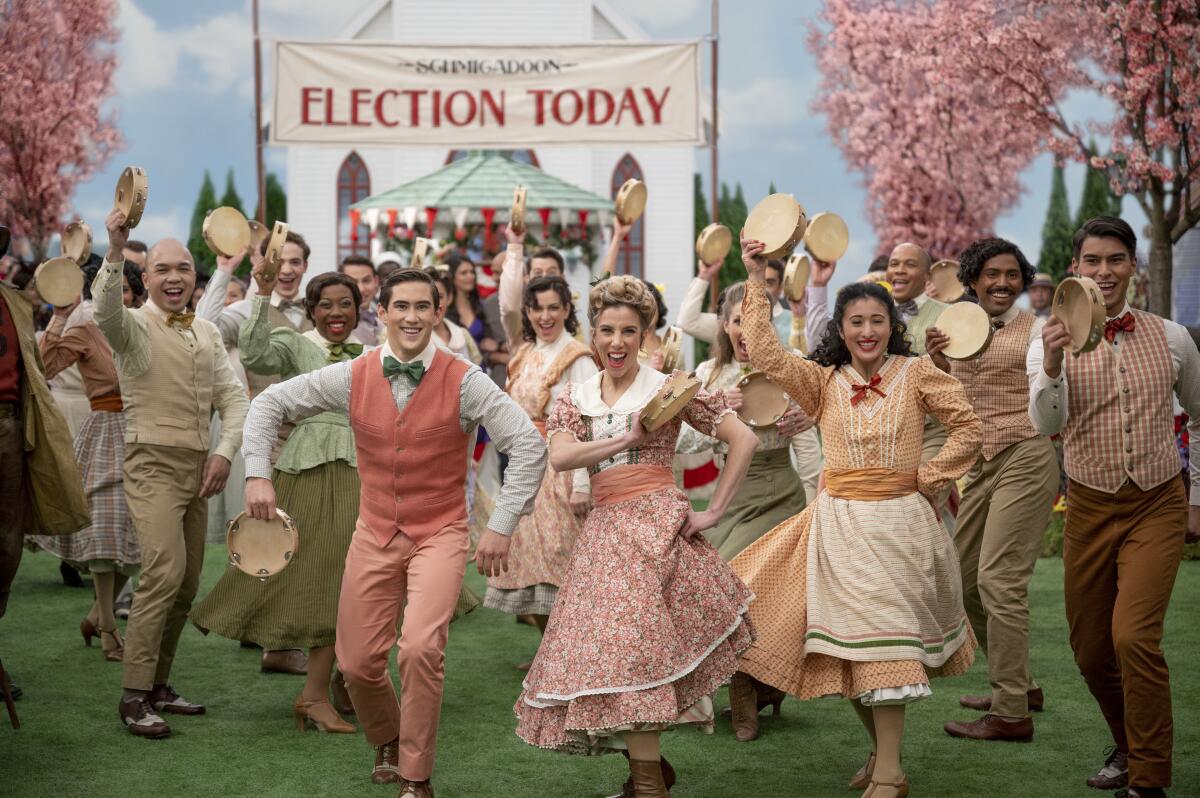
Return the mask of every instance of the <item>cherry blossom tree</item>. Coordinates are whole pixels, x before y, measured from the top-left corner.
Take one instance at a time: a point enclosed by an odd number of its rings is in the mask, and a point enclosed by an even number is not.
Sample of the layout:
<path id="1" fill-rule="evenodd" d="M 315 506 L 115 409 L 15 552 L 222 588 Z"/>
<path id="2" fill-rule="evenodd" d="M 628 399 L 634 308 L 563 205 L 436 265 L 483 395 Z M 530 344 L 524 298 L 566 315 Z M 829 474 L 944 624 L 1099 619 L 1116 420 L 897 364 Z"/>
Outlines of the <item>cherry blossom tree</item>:
<path id="1" fill-rule="evenodd" d="M 37 259 L 43 258 L 50 238 L 61 230 L 75 186 L 92 175 L 122 142 L 111 111 L 103 107 L 113 91 L 116 33 L 113 24 L 117 10 L 116 0 L 0 0 L 0 220 L 11 228 L 14 235 L 27 237 Z"/>

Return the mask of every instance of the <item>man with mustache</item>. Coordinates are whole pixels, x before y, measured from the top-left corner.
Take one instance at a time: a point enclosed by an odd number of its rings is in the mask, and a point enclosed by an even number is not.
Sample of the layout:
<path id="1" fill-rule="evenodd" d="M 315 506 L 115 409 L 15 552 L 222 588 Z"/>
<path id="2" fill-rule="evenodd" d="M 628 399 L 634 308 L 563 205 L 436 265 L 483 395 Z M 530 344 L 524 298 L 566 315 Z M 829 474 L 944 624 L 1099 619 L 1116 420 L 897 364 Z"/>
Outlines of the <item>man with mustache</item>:
<path id="1" fill-rule="evenodd" d="M 952 736 L 983 740 L 1031 741 L 1034 727 L 1030 712 L 1043 709 L 1043 692 L 1030 675 L 1028 589 L 1058 485 L 1058 464 L 1051 441 L 1036 430 L 1028 418 L 1029 388 L 1025 378 L 1026 358 L 1031 341 L 1038 339 L 1045 321 L 1017 308 L 1015 302 L 1034 279 L 1034 269 L 1016 245 L 998 237 L 973 242 L 960 256 L 959 279 L 988 315 L 994 332 L 987 348 L 973 360 L 948 360 L 943 352 L 951 339 L 936 326 L 926 329 L 926 350 L 937 366 L 960 380 L 974 409 L 983 422 L 983 452 L 967 474 L 954 540 L 960 558 L 964 605 L 977 638 L 987 657 L 991 696 L 962 696 L 961 705 L 987 713 L 975 721 L 946 723 L 945 731 Z"/>
<path id="2" fill-rule="evenodd" d="M 1067 358 L 1072 335 L 1060 318 L 1050 318 L 1030 348 L 1026 366 L 1031 384 L 1029 415 L 1040 433 L 1062 435 L 1068 484 L 1063 546 L 1065 604 L 1075 660 L 1110 729 L 1115 747 L 1102 769 L 1086 782 L 1097 789 L 1116 789 L 1128 783 L 1128 798 L 1157 798 L 1170 785 L 1173 732 L 1169 673 L 1161 647 L 1163 623 L 1185 542 L 1200 540 L 1200 445 L 1190 450 L 1190 499 L 1182 481 L 1174 433 L 1174 397 L 1190 418 L 1188 429 L 1192 441 L 1200 441 L 1200 353 L 1185 327 L 1147 312 L 1131 309 L 1125 297 L 1136 268 L 1136 236 L 1131 226 L 1119 218 L 1102 216 L 1088 220 L 1074 235 L 1072 272 L 1096 281 L 1106 305 L 1105 341 L 1091 351 Z"/>

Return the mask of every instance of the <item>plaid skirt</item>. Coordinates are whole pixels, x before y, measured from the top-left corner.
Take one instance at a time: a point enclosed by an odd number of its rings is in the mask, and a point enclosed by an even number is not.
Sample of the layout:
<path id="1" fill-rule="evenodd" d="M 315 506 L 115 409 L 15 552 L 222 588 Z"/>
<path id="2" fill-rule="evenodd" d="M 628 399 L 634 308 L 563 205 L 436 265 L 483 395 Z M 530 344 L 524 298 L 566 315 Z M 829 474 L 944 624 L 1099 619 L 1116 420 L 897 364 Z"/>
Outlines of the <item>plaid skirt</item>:
<path id="1" fill-rule="evenodd" d="M 116 570 L 131 575 L 137 573 L 141 558 L 132 518 L 126 503 L 123 487 L 123 465 L 125 453 L 125 419 L 122 413 L 96 410 L 86 418 L 75 437 L 74 451 L 93 524 L 72 535 L 56 536 L 33 536 L 29 538 L 35 546 L 71 563 L 79 569 L 103 572 Z"/>

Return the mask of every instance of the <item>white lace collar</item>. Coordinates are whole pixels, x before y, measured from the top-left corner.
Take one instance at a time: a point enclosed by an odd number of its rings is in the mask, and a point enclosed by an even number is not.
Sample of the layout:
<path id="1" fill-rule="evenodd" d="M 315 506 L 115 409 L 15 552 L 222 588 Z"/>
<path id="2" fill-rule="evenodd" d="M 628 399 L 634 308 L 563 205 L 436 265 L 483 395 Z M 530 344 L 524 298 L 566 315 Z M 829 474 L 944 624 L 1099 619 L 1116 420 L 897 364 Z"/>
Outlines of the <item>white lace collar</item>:
<path id="1" fill-rule="evenodd" d="M 667 375 L 650 368 L 641 366 L 631 385 L 611 408 L 601 397 L 601 384 L 604 374 L 602 370 L 574 388 L 573 399 L 583 415 L 597 416 L 609 413 L 629 414 L 641 410 L 658 391 L 667 379 Z"/>

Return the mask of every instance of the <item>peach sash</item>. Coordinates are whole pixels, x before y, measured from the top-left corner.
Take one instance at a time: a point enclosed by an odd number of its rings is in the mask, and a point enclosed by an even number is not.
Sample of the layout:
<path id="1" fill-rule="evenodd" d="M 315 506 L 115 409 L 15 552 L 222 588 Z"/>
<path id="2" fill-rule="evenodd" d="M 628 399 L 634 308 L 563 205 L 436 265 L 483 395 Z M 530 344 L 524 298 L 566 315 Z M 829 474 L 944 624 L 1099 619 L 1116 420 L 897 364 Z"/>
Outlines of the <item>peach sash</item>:
<path id="1" fill-rule="evenodd" d="M 663 466 L 641 464 L 619 465 L 591 476 L 592 495 L 596 506 L 616 503 L 661 490 L 675 487 L 674 477 L 671 469 Z"/>
<path id="2" fill-rule="evenodd" d="M 530 419 L 544 440 L 547 438 L 547 419 Z"/>
<path id="3" fill-rule="evenodd" d="M 90 406 L 93 411 L 120 412 L 123 410 L 123 403 L 121 393 L 115 392 L 90 399 Z"/>
<path id="4" fill-rule="evenodd" d="M 902 472 L 885 468 L 863 468 L 861 469 L 825 469 L 824 474 L 825 488 L 832 497 L 854 501 L 880 501 L 898 498 L 917 492 L 917 475 L 916 471 Z"/>

